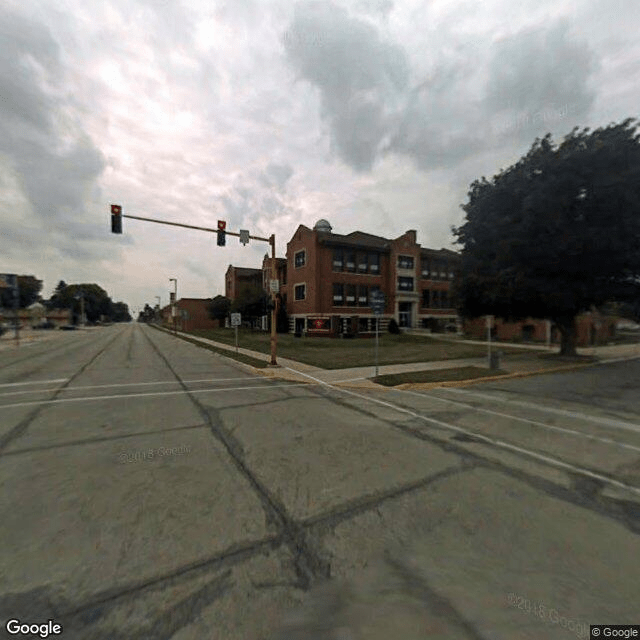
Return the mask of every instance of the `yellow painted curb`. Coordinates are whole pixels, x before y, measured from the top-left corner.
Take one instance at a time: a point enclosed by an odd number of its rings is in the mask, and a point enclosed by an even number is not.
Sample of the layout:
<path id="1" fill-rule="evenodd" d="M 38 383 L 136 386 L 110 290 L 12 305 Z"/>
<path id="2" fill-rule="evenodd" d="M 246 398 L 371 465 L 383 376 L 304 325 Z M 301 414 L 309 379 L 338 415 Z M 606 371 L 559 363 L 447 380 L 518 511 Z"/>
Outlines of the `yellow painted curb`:
<path id="1" fill-rule="evenodd" d="M 476 378 L 460 381 L 447 381 L 428 383 L 405 383 L 391 387 L 399 390 L 409 389 L 428 389 L 440 387 L 462 387 L 485 382 L 509 379 L 530 377 L 544 374 L 564 371 L 564 372 L 576 370 L 599 364 L 597 361 L 583 364 L 575 364 L 545 369 L 541 369 L 527 372 L 519 372 L 511 374 L 505 374 L 497 376 L 491 376 Z"/>

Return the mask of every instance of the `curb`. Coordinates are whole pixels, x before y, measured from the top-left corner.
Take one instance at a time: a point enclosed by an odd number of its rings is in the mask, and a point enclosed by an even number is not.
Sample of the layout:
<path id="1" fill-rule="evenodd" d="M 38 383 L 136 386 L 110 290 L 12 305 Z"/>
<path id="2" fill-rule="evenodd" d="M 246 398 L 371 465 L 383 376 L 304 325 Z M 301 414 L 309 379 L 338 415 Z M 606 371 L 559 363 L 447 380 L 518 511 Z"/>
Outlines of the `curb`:
<path id="1" fill-rule="evenodd" d="M 497 376 L 490 376 L 459 381 L 447 381 L 428 383 L 405 383 L 387 388 L 403 390 L 408 389 L 428 389 L 440 387 L 463 387 L 481 383 L 509 379 L 523 378 L 558 372 L 566 372 L 573 371 L 603 363 L 601 362 L 591 362 L 591 363 L 568 365 L 557 367 L 524 372 L 518 372 L 510 374 L 505 374 Z"/>

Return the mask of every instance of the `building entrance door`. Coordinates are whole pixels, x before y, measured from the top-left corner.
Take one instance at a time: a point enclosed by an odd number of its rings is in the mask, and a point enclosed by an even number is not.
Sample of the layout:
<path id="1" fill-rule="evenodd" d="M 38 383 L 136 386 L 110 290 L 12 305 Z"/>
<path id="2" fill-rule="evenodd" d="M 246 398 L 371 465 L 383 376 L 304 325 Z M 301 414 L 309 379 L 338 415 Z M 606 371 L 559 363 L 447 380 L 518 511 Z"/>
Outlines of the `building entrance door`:
<path id="1" fill-rule="evenodd" d="M 412 302 L 399 302 L 399 327 L 411 328 L 411 320 Z"/>

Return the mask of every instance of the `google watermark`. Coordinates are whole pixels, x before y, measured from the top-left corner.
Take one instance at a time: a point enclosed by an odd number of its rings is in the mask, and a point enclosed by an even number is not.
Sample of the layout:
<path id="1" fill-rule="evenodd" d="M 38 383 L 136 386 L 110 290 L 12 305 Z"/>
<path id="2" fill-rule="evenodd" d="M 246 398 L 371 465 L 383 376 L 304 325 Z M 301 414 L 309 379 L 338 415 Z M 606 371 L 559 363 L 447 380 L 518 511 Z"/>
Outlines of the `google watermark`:
<path id="1" fill-rule="evenodd" d="M 151 448 L 143 450 L 123 452 L 118 455 L 118 462 L 121 464 L 127 464 L 136 462 L 156 460 L 167 457 L 184 455 L 191 453 L 191 447 L 183 445 L 176 447 L 167 447 Z"/>
<path id="2" fill-rule="evenodd" d="M 542 621 L 558 625 L 566 629 L 575 633 L 579 638 L 587 640 L 590 638 L 590 626 L 585 622 L 568 618 L 560 614 L 556 609 L 546 607 L 543 603 L 536 602 L 515 593 L 509 593 L 507 596 L 507 603 L 512 607 L 517 608 L 530 615 L 533 615 Z"/>
<path id="3" fill-rule="evenodd" d="M 547 108 L 534 112 L 524 112 L 510 118 L 500 120 L 493 125 L 493 133 L 502 135 L 515 132 L 525 127 L 531 126 L 535 127 L 541 124 L 548 124 L 562 120 L 566 118 L 569 112 L 569 106 L 566 104 L 558 108 Z"/>
<path id="4" fill-rule="evenodd" d="M 63 629 L 61 624 L 57 623 L 50 619 L 45 623 L 25 623 L 18 619 L 11 619 L 6 622 L 5 627 L 6 631 L 12 636 L 20 637 L 21 636 L 31 636 L 36 635 L 41 638 L 47 638 L 50 636 L 56 636 L 62 634 Z"/>

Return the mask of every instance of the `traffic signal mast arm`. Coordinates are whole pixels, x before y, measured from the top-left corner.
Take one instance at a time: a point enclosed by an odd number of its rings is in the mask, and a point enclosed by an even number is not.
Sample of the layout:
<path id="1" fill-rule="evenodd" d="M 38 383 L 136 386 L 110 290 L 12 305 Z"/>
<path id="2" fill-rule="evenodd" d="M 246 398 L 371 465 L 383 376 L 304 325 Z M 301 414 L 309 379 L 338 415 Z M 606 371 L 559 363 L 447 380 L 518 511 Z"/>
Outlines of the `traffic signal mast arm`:
<path id="1" fill-rule="evenodd" d="M 213 233 L 247 238 L 267 242 L 271 245 L 272 251 L 272 255 L 271 274 L 272 280 L 276 281 L 277 277 L 275 245 L 275 233 L 268 238 L 256 236 L 248 235 L 241 236 L 241 233 L 231 232 L 226 230 L 226 223 L 220 220 L 217 229 L 179 223 L 171 222 L 126 214 L 122 214 L 122 207 L 119 205 L 111 205 L 112 217 L 112 231 L 115 233 L 122 233 L 121 222 L 121 218 L 126 218 L 139 220 L 179 227 L 205 231 Z M 275 291 L 272 294 L 273 306 L 271 318 L 271 366 L 277 366 L 276 355 L 277 345 L 276 328 L 276 324 L 278 301 Z M 114 218 L 118 220 L 116 224 L 118 228 L 114 231 Z"/>
<path id="2" fill-rule="evenodd" d="M 168 225 L 205 231 L 215 233 L 217 234 L 220 229 L 203 227 L 198 226 L 153 219 L 125 214 L 121 214 L 121 218 L 127 218 L 151 222 Z M 250 239 L 263 241 L 267 242 L 271 242 L 271 238 L 266 238 L 249 235 Z M 231 236 L 240 237 L 240 233 L 232 232 L 225 229 L 224 233 Z"/>

